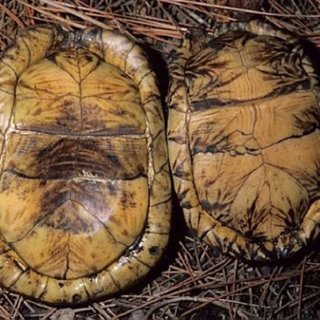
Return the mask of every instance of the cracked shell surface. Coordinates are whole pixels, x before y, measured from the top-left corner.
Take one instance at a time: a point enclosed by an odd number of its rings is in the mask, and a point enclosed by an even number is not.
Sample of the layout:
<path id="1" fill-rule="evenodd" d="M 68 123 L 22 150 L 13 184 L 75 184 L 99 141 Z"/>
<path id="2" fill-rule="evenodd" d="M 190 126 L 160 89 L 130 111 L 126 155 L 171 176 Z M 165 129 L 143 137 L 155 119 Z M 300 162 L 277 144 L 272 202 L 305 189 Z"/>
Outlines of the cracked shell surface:
<path id="1" fill-rule="evenodd" d="M 171 55 L 170 69 L 171 81 L 168 100 L 169 106 L 168 142 L 170 162 L 174 179 L 174 185 L 188 225 L 201 238 L 224 253 L 250 260 L 269 261 L 290 256 L 316 239 L 319 233 L 320 213 L 320 133 L 319 82 L 311 60 L 297 39 L 256 21 L 245 23 L 231 23 L 213 31 L 213 38 L 200 34 L 193 34 L 185 38 L 183 46 Z"/>
<path id="2" fill-rule="evenodd" d="M 0 60 L 0 134 L 1 149 L 0 206 L 0 284 L 8 289 L 45 302 L 57 304 L 79 303 L 116 293 L 131 286 L 144 276 L 157 262 L 166 246 L 170 227 L 171 195 L 167 153 L 165 143 L 164 121 L 155 77 L 142 50 L 134 43 L 125 37 L 111 30 L 89 29 L 68 34 L 55 27 L 38 26 L 21 32 L 12 46 L 6 49 Z"/>

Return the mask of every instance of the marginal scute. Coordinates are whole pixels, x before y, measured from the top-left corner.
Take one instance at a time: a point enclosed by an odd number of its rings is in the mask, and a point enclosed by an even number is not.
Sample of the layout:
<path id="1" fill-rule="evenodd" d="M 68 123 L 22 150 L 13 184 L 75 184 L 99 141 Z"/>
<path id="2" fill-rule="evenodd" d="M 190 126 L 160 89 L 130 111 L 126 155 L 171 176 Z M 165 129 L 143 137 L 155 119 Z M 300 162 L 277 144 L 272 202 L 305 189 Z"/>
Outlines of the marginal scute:
<path id="1" fill-rule="evenodd" d="M 156 95 L 149 100 L 145 101 L 144 108 L 144 112 L 148 114 L 150 124 L 148 128 L 151 138 L 156 138 L 158 134 L 162 131 L 163 131 L 163 127 L 161 126 L 157 120 L 159 117 L 163 119 L 162 111 L 159 107 L 160 100 L 158 96 Z"/>
<path id="2" fill-rule="evenodd" d="M 316 239 L 319 233 L 320 212 L 318 206 L 320 178 L 320 133 L 319 80 L 312 63 L 298 40 L 267 25 L 256 22 L 243 23 L 232 23 L 216 28 L 213 32 L 213 37 L 202 38 L 192 34 L 176 52 L 172 59 L 170 73 L 168 139 L 170 162 L 176 191 L 188 225 L 201 238 L 224 253 L 250 260 L 272 260 L 291 256 Z"/>
<path id="3" fill-rule="evenodd" d="M 160 172 L 155 175 L 151 189 L 151 193 L 153 196 L 157 195 L 157 197 L 152 197 L 154 198 L 150 201 L 150 205 L 153 205 L 157 203 L 157 198 L 159 198 L 163 200 L 165 199 L 169 199 L 171 195 L 170 183 L 166 178 L 166 177 L 169 173 L 169 166 L 167 163 Z"/>
<path id="4" fill-rule="evenodd" d="M 2 59 L 2 62 L 9 67 L 15 72 L 15 74 L 19 76 L 30 64 L 31 60 L 30 51 L 23 37 L 19 37 L 16 42 L 16 45 L 10 47 L 6 50 L 5 54 Z"/>
<path id="5" fill-rule="evenodd" d="M 12 287 L 25 272 L 27 269 L 23 262 L 14 251 L 10 251 L 0 255 L 0 265 L 3 266 L 0 270 L 0 281 L 2 285 L 9 288 Z"/>
<path id="6" fill-rule="evenodd" d="M 45 291 L 47 285 L 46 281 L 39 281 L 39 278 L 35 272 L 30 269 L 29 269 L 22 273 L 17 280 L 10 288 L 12 290 L 19 290 L 19 288 L 24 288 L 24 290 L 23 294 L 27 295 L 28 296 L 32 296 L 38 299 Z"/>
<path id="7" fill-rule="evenodd" d="M 124 36 L 111 30 L 89 29 L 68 34 L 57 27 L 34 27 L 22 31 L 12 46 L 6 50 L 0 60 L 0 144 L 2 152 L 0 162 L 0 285 L 34 299 L 54 304 L 77 304 L 114 294 L 133 285 L 148 273 L 159 260 L 167 244 L 171 218 L 171 188 L 164 132 L 164 120 L 154 74 L 142 50 L 133 42 Z"/>
<path id="8" fill-rule="evenodd" d="M 130 40 L 123 36 L 117 33 L 108 31 L 104 31 L 102 34 L 103 51 L 104 59 L 119 68 L 124 72 L 126 72 L 127 57 L 129 53 L 135 46 Z"/>
<path id="9" fill-rule="evenodd" d="M 15 44 L 8 48 L 5 52 L 2 58 L 2 62 L 7 65 L 14 70 L 17 75 L 21 75 L 22 72 L 32 64 L 37 61 L 43 58 L 51 47 L 56 44 L 55 42 L 59 40 L 55 38 L 56 29 L 52 28 L 41 27 L 39 28 L 32 28 L 28 31 L 24 31 L 16 40 Z"/>
<path id="10" fill-rule="evenodd" d="M 181 117 L 180 112 L 174 109 L 170 109 L 170 116 L 168 124 L 168 131 L 167 135 L 169 140 L 174 141 L 181 144 L 184 144 L 187 138 L 187 137 L 184 136 L 185 128 L 185 122 L 181 121 Z"/>
<path id="11" fill-rule="evenodd" d="M 153 157 L 153 161 L 155 172 L 157 172 L 161 171 L 163 167 L 167 164 L 168 164 L 167 154 L 166 147 L 163 143 L 163 140 L 165 140 L 165 134 L 163 130 L 162 132 L 158 134 L 158 135 L 154 140 L 153 145 L 153 149 L 155 152 L 155 156 Z M 157 157 L 156 155 L 157 153 Z"/>
<path id="12" fill-rule="evenodd" d="M 14 94 L 16 82 L 17 77 L 15 71 L 6 64 L 4 62 L 0 62 L 0 93 L 6 93 L 12 95 Z"/>
<path id="13" fill-rule="evenodd" d="M 14 98 L 15 100 L 14 94 L 15 90 L 16 76 L 13 70 L 6 65 L 0 62 L 0 133 L 4 135 L 4 133 L 8 127 L 10 120 L 14 103 Z"/>
<path id="14" fill-rule="evenodd" d="M 111 293 L 111 294 L 119 291 L 119 287 L 117 285 L 114 281 L 109 271 L 103 271 L 99 273 L 90 277 L 88 281 L 83 281 L 81 285 L 89 295 L 90 299 L 94 297 L 99 297 L 103 296 L 105 290 L 106 290 Z"/>
<path id="15" fill-rule="evenodd" d="M 148 64 L 146 57 L 139 46 L 134 46 L 130 51 L 127 56 L 127 63 L 125 67 L 125 71 L 136 81 L 136 83 L 140 84 L 145 81 L 149 85 L 154 85 L 154 87 L 155 91 L 151 90 L 150 89 L 150 93 L 154 92 L 154 93 L 158 91 L 157 87 L 155 84 L 155 77 L 152 71 L 146 68 Z M 149 79 L 145 79 L 148 78 L 149 76 Z"/>
<path id="16" fill-rule="evenodd" d="M 164 230 L 169 230 L 171 221 L 170 215 L 171 211 L 171 198 L 168 199 L 168 200 L 162 203 L 152 205 L 151 204 L 149 213 L 150 217 L 154 222 L 154 223 L 149 225 L 149 230 L 151 234 L 153 233 L 157 234 L 158 233 L 163 234 L 161 233 L 165 234 L 167 232 Z M 160 220 L 156 218 L 159 211 L 163 212 L 163 216 L 164 218 Z"/>
<path id="17" fill-rule="evenodd" d="M 61 43 L 63 39 L 63 35 L 58 33 L 58 29 L 45 26 L 31 28 L 21 32 L 21 35 L 25 42 L 28 47 L 30 54 L 30 64 L 41 59 L 47 54 L 48 50 L 52 49 Z"/>
<path id="18" fill-rule="evenodd" d="M 113 281 L 120 290 L 126 289 L 123 285 L 123 283 L 130 281 L 132 276 L 133 275 L 135 279 L 141 278 L 141 276 L 149 271 L 151 269 L 147 265 L 138 260 L 133 257 L 133 258 L 129 259 L 125 258 L 119 261 L 116 266 L 112 269 L 110 271 L 110 275 Z"/>

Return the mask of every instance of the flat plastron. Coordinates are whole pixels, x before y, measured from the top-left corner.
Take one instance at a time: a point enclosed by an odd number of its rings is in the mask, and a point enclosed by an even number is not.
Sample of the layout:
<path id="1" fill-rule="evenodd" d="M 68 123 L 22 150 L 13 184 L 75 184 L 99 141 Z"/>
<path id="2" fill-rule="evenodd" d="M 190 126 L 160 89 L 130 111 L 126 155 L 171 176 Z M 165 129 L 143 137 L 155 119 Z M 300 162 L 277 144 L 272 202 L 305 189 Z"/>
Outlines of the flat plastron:
<path id="1" fill-rule="evenodd" d="M 168 100 L 170 106 L 168 132 L 169 156 L 176 190 L 188 225 L 202 239 L 227 254 L 250 260 L 272 260 L 290 256 L 313 241 L 319 234 L 320 131 L 319 88 L 318 79 L 311 61 L 297 39 L 256 21 L 246 23 L 230 23 L 214 29 L 212 37 L 190 36 L 185 39 L 182 47 L 174 54 L 170 66 L 171 81 Z"/>
<path id="2" fill-rule="evenodd" d="M 142 50 L 134 43 L 117 32 L 93 28 L 67 34 L 57 27 L 39 26 L 21 32 L 13 45 L 6 50 L 0 59 L 0 126 L 2 150 L 1 155 L 0 197 L 0 284 L 8 289 L 45 302 L 57 304 L 79 303 L 116 293 L 131 286 L 144 276 L 159 260 L 167 243 L 170 226 L 171 204 L 171 191 L 162 110 L 154 75 Z"/>

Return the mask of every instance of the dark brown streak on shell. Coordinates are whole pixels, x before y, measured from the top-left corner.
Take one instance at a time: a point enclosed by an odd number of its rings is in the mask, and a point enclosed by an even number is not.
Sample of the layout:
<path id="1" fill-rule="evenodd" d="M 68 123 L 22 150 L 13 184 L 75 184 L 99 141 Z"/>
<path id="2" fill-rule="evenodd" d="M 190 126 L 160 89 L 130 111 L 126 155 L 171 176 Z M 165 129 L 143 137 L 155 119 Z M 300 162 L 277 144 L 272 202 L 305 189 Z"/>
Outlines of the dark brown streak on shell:
<path id="1" fill-rule="evenodd" d="M 301 138 L 303 136 L 314 133 L 315 131 L 320 129 L 320 127 L 312 128 L 310 128 L 306 127 L 311 131 L 306 131 L 299 134 L 292 135 L 284 138 L 271 144 L 264 147 L 260 147 L 259 149 L 247 148 L 249 147 L 244 146 L 246 152 L 239 152 L 232 147 L 232 145 L 228 145 L 227 140 L 228 137 L 224 137 L 219 141 L 215 144 L 213 144 L 205 146 L 201 146 L 200 144 L 196 145 L 195 146 L 192 150 L 192 155 L 194 155 L 198 153 L 210 153 L 214 154 L 223 153 L 229 153 L 231 150 L 233 156 L 241 156 L 245 154 L 249 154 L 255 156 L 260 156 L 261 154 L 261 150 L 272 147 L 273 146 L 281 143 L 288 140 Z M 225 145 L 221 148 L 222 147 L 217 147 L 221 141 L 222 140 L 226 140 L 226 145 Z"/>
<path id="2" fill-rule="evenodd" d="M 236 40 L 242 39 L 241 43 L 243 46 L 250 40 L 255 38 L 257 36 L 254 34 L 249 32 L 243 33 L 243 31 L 234 31 L 224 34 L 217 38 L 213 39 L 212 40 L 208 42 L 207 47 L 210 47 L 214 49 L 218 52 L 222 50 L 227 46 L 230 46 L 230 42 L 231 43 Z"/>
<path id="3" fill-rule="evenodd" d="M 95 176 L 102 178 L 123 178 L 127 179 L 146 174 L 143 167 L 134 168 L 135 170 L 131 172 L 122 172 L 122 168 L 121 161 L 117 155 L 109 153 L 105 150 L 99 149 L 94 140 L 84 139 L 62 139 L 51 145 L 39 152 L 38 156 L 39 168 L 39 176 L 46 177 L 49 179 L 58 178 L 64 179 L 79 176 L 82 171 L 86 171 Z"/>
<path id="4" fill-rule="evenodd" d="M 63 210 L 60 209 L 59 211 L 55 210 L 53 214 L 49 216 L 43 221 L 42 226 L 46 226 L 55 230 L 62 230 L 69 233 L 74 234 L 80 234 L 89 233 L 92 231 L 96 231 L 92 224 L 88 223 L 74 212 L 77 210 L 74 205 L 77 201 L 71 200 L 66 202 L 63 204 L 67 204 Z"/>
<path id="5" fill-rule="evenodd" d="M 48 193 L 44 193 L 42 200 L 41 208 L 48 212 L 53 212 L 56 208 L 61 206 L 61 205 L 67 201 L 71 200 L 71 190 L 67 189 L 63 190 L 61 190 L 61 186 L 57 185 L 56 187 L 50 189 Z"/>
<path id="6" fill-rule="evenodd" d="M 288 85 L 283 86 L 275 89 L 266 95 L 264 96 L 249 100 L 245 100 L 231 99 L 223 101 L 217 98 L 214 98 L 196 101 L 191 102 L 191 106 L 194 111 L 204 110 L 209 109 L 221 107 L 231 107 L 236 105 L 238 106 L 244 103 L 247 104 L 264 101 L 262 100 L 276 97 L 290 93 L 295 91 L 298 89 L 310 89 L 310 81 L 306 79 L 306 80 L 297 81 L 296 83 Z"/>
<path id="7" fill-rule="evenodd" d="M 304 132 L 309 133 L 313 132 L 315 129 L 320 128 L 320 117 L 319 106 L 315 106 L 307 110 L 303 111 L 300 117 L 296 116 L 295 117 L 295 124 L 297 128 L 301 130 L 301 128 Z"/>

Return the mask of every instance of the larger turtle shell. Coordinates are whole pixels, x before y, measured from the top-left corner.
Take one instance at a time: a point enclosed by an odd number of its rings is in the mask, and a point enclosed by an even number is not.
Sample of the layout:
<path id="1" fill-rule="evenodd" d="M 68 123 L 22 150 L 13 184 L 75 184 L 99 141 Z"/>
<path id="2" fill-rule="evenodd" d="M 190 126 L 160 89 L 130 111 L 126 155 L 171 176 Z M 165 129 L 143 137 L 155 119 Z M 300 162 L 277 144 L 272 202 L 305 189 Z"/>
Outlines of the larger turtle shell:
<path id="1" fill-rule="evenodd" d="M 217 28 L 212 37 L 190 36 L 185 39 L 183 47 L 172 54 L 171 73 L 169 123 L 168 127 L 169 155 L 176 190 L 188 224 L 200 238 L 225 253 L 251 260 L 271 260 L 292 255 L 317 237 L 319 233 L 320 213 L 320 119 L 318 78 L 310 60 L 297 39 L 256 21 L 248 23 L 234 23 Z"/>
<path id="2" fill-rule="evenodd" d="M 164 134 L 164 121 L 154 74 L 150 69 L 145 55 L 137 45 L 125 37 L 111 30 L 90 29 L 68 34 L 55 27 L 37 27 L 20 32 L 14 45 L 5 51 L 0 61 L 0 124 L 1 156 L 0 198 L 0 284 L 13 291 L 51 303 L 77 303 L 115 293 L 133 284 L 150 270 L 158 260 L 167 244 L 170 221 L 170 180 Z"/>

